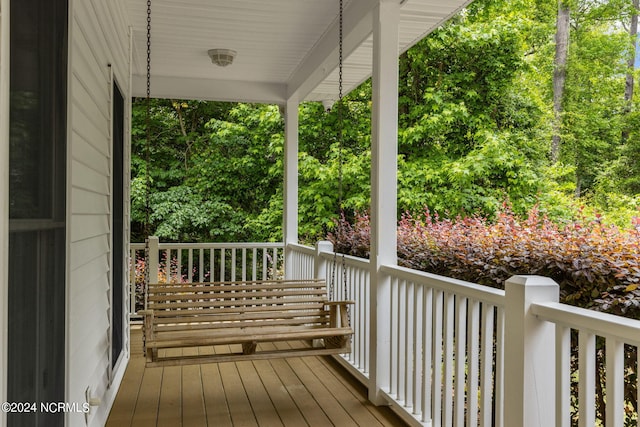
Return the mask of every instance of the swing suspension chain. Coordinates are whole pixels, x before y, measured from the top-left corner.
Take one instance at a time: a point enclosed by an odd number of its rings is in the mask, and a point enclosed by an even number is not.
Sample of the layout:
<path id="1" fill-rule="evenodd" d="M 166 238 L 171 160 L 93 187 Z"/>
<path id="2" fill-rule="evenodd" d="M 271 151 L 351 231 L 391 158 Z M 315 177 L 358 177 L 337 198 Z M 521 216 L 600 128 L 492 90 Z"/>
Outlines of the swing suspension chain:
<path id="1" fill-rule="evenodd" d="M 338 123 L 338 198 L 338 214 L 341 217 L 343 184 L 342 169 L 342 154 L 343 134 L 342 130 L 343 124 L 342 110 L 343 86 L 343 0 L 339 0 L 339 34 L 338 81 L 338 101 L 337 105 Z M 337 248 L 334 248 L 334 253 L 330 277 L 329 290 L 329 299 L 333 301 L 335 294 L 335 284 L 337 277 Z M 340 228 L 340 222 L 338 222 L 338 231 Z M 344 269 L 344 257 L 343 259 L 343 271 Z M 339 216 L 338 221 L 342 221 Z"/>
<path id="2" fill-rule="evenodd" d="M 339 0 L 339 83 L 338 87 L 339 91 L 339 109 L 338 111 L 339 119 L 339 196 L 340 211 L 342 215 L 343 203 L 343 155 L 344 135 L 343 131 L 344 119 L 343 90 L 343 4 L 343 0 Z M 342 271 L 343 299 L 348 301 L 348 281 L 345 255 L 343 252 L 342 257 Z M 350 325 L 350 309 L 347 305 L 347 318 Z"/>
<path id="3" fill-rule="evenodd" d="M 145 151 L 146 175 L 145 221 L 144 232 L 146 237 L 148 237 L 150 233 L 150 189 L 151 185 L 150 170 L 150 156 L 151 134 L 150 124 L 151 106 L 150 98 L 151 92 L 151 8 L 151 0 L 147 0 L 147 31 L 146 35 L 147 39 L 146 86 L 146 116 L 145 120 L 146 124 L 146 142 Z"/>
<path id="4" fill-rule="evenodd" d="M 147 61 L 146 90 L 146 142 L 145 151 L 146 173 L 145 222 L 144 228 L 145 238 L 145 244 L 144 287 L 144 309 L 147 310 L 148 294 L 148 289 L 150 282 L 150 272 L 149 268 L 150 250 L 149 245 L 150 223 L 150 173 L 149 169 L 150 163 L 150 147 L 151 143 L 150 116 L 151 111 L 150 102 L 151 58 L 151 0 L 147 0 Z M 143 336 L 143 348 L 146 353 L 146 341 L 144 333 Z"/>
<path id="5" fill-rule="evenodd" d="M 342 211 L 343 193 L 343 152 L 342 154 L 344 140 L 343 133 L 343 119 L 344 121 L 343 112 L 343 0 L 339 0 L 339 58 L 338 71 L 339 75 L 338 88 L 338 141 L 339 145 L 338 150 L 339 174 L 339 197 L 338 210 Z"/>
<path id="6" fill-rule="evenodd" d="M 339 231 L 342 223 L 343 194 L 343 146 L 344 142 L 343 127 L 344 116 L 343 103 L 343 0 L 339 0 L 339 45 L 338 78 L 338 155 L 339 189 L 338 212 L 340 216 L 338 226 Z M 335 284 L 337 277 L 337 248 L 334 248 L 334 252 L 331 275 L 329 294 L 330 301 L 335 296 Z M 344 300 L 348 300 L 348 279 L 345 254 L 341 255 L 342 283 Z M 347 306 L 347 318 L 350 325 L 350 310 Z"/>

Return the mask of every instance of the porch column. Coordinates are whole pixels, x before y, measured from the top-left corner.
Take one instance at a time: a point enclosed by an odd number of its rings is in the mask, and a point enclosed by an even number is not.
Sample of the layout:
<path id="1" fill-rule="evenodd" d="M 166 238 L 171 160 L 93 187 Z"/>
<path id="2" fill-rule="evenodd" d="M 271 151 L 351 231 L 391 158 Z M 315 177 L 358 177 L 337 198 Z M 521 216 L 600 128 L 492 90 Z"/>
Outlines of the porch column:
<path id="1" fill-rule="evenodd" d="M 370 308 L 371 306 L 369 399 L 376 405 L 388 404 L 381 390 L 388 390 L 389 385 L 390 337 L 390 312 L 388 304 L 390 300 L 390 278 L 381 272 L 381 265 L 397 265 L 397 146 L 398 122 L 398 28 L 400 4 L 399 0 L 380 0 L 373 13 L 372 128 L 371 157 L 371 252 L 370 256 L 371 278 Z"/>
<path id="2" fill-rule="evenodd" d="M 284 160 L 284 178 L 283 201 L 283 240 L 285 247 L 285 257 L 284 261 L 285 269 L 285 278 L 289 279 L 293 277 L 293 264 L 291 260 L 291 252 L 287 247 L 289 243 L 298 243 L 298 106 L 299 104 L 297 99 L 288 99 L 285 105 L 285 137 Z"/>

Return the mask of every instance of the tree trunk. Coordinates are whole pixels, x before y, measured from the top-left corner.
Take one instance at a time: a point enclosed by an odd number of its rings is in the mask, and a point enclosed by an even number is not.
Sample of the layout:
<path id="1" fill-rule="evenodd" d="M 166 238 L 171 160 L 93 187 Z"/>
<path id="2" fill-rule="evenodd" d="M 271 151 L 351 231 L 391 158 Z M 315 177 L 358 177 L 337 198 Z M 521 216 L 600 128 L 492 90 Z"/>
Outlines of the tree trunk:
<path id="1" fill-rule="evenodd" d="M 629 30 L 631 45 L 628 59 L 624 99 L 624 115 L 627 116 L 631 111 L 633 97 L 636 50 L 638 23 L 638 18 L 639 0 L 632 0 L 633 8 Z M 625 125 L 622 132 L 622 143 L 624 144 L 627 140 L 629 136 L 629 130 L 627 125 Z"/>
<path id="2" fill-rule="evenodd" d="M 559 0 L 556 29 L 556 47 L 554 63 L 553 86 L 553 108 L 554 116 L 552 140 L 551 151 L 550 156 L 553 163 L 558 161 L 561 143 L 561 135 L 560 137 L 562 105 L 566 77 L 566 73 L 569 43 L 569 34 L 570 10 L 568 5 L 563 0 Z"/>
<path id="3" fill-rule="evenodd" d="M 177 113 L 178 118 L 181 132 L 182 135 L 185 139 L 186 144 L 186 148 L 184 154 L 184 163 L 185 171 L 188 171 L 189 167 L 188 162 L 189 158 L 189 154 L 191 147 L 191 141 L 187 139 L 188 133 L 187 135 L 185 123 L 182 111 L 182 107 L 178 101 L 171 100 L 173 106 Z"/>

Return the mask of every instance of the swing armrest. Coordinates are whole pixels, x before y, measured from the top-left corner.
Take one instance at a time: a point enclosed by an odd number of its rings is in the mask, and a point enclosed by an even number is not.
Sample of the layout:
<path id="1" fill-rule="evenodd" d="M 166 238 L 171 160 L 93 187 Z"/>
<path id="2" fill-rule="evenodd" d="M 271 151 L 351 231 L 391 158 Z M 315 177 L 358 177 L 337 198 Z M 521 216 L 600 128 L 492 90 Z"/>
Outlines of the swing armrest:
<path id="1" fill-rule="evenodd" d="M 152 342 L 155 338 L 154 321 L 154 310 L 150 309 L 138 311 L 138 313 L 144 316 L 143 327 L 143 331 L 145 346 L 145 350 L 146 356 L 148 363 L 154 359 L 154 352 L 158 351 L 146 346 L 146 343 Z"/>
<path id="2" fill-rule="evenodd" d="M 349 322 L 348 309 L 349 304 L 353 305 L 356 302 L 352 301 L 325 301 L 325 306 L 329 307 L 329 323 L 332 328 L 338 327 L 349 328 L 350 326 Z"/>
<path id="3" fill-rule="evenodd" d="M 143 330 L 145 337 L 150 338 L 148 337 L 153 336 L 154 330 L 153 331 L 154 312 L 152 309 L 142 310 L 137 312 L 143 316 Z"/>
<path id="4" fill-rule="evenodd" d="M 346 300 L 342 301 L 326 301 L 323 303 L 327 306 L 340 306 L 349 304 L 354 305 L 355 305 L 355 301 L 349 300 Z"/>

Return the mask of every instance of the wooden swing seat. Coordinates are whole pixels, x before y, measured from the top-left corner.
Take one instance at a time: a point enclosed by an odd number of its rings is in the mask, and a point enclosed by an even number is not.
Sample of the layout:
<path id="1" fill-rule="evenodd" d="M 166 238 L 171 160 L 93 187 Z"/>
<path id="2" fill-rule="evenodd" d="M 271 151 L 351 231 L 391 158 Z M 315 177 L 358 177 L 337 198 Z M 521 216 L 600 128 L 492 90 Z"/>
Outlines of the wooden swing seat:
<path id="1" fill-rule="evenodd" d="M 328 302 L 325 280 L 308 280 L 274 280 L 231 282 L 216 282 L 185 284 L 149 284 L 147 292 L 147 309 L 142 311 L 147 367 L 170 366 L 216 362 L 264 359 L 295 356 L 320 355 L 345 353 L 350 351 L 350 339 L 353 331 L 348 322 L 347 307 L 352 301 Z M 262 350 L 257 343 L 272 343 L 282 341 L 297 341 L 296 345 Z"/>

